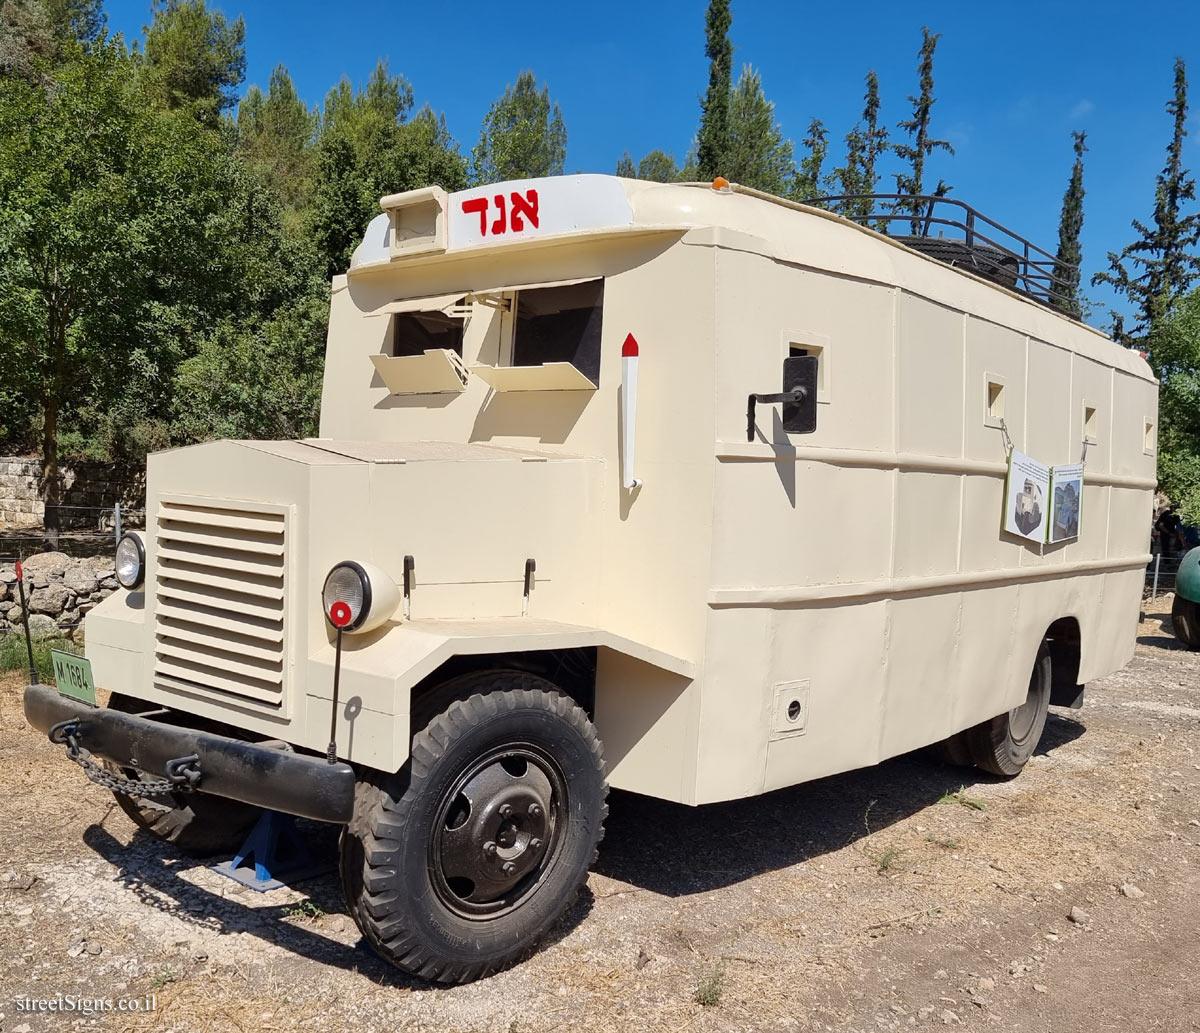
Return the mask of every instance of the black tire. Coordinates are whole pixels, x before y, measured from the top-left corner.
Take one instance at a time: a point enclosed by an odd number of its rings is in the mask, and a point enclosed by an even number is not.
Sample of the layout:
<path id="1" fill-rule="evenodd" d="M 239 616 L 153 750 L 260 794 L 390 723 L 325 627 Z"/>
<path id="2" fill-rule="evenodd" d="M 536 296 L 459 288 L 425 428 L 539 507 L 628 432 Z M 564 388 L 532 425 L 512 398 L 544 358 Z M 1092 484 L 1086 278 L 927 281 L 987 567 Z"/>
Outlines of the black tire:
<path id="1" fill-rule="evenodd" d="M 1176 594 L 1172 607 L 1172 625 L 1177 639 L 1189 648 L 1195 650 L 1200 649 L 1200 605 Z"/>
<path id="2" fill-rule="evenodd" d="M 376 775 L 359 782 L 354 817 L 342 834 L 340 855 L 342 884 L 347 904 L 366 940 L 387 961 L 418 978 L 443 983 L 464 983 L 493 973 L 529 957 L 571 906 L 596 855 L 607 811 L 601 744 L 587 715 L 548 681 L 522 672 L 500 671 L 469 674 L 447 686 L 457 697 L 414 736 L 408 763 L 396 775 Z"/>
<path id="3" fill-rule="evenodd" d="M 136 798 L 114 791 L 114 798 L 122 810 L 139 829 L 192 855 L 203 856 L 234 852 L 243 842 L 262 812 L 261 808 L 201 792 L 161 794 Z M 131 714 L 147 709 L 147 703 L 113 693 L 108 704 L 110 708 Z M 103 765 L 127 778 L 140 779 L 142 773 L 130 768 L 121 768 L 105 760 Z"/>
<path id="4" fill-rule="evenodd" d="M 1037 747 L 1045 728 L 1051 693 L 1051 660 L 1044 642 L 1039 651 L 1031 674 L 1026 701 L 1022 705 L 960 733 L 972 762 L 981 769 L 996 775 L 1010 778 L 1019 774 Z"/>
<path id="5" fill-rule="evenodd" d="M 965 738 L 966 732 L 959 732 L 929 747 L 930 751 L 936 759 L 946 764 L 956 766 L 973 766 L 973 761 Z"/>

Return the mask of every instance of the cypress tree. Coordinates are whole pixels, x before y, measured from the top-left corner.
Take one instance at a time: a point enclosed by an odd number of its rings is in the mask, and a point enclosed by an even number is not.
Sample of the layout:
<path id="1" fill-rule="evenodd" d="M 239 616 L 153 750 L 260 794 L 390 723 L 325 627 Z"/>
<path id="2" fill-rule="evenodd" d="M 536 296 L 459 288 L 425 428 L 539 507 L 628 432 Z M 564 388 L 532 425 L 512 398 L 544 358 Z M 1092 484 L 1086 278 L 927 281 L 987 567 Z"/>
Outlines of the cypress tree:
<path id="1" fill-rule="evenodd" d="M 847 195 L 874 194 L 879 178 L 876 167 L 879 158 L 888 148 L 888 129 L 879 124 L 880 101 L 878 79 L 874 71 L 870 70 L 866 77 L 866 93 L 864 97 L 864 108 L 860 121 L 846 136 L 847 153 L 845 164 L 832 172 L 831 179 L 839 193 Z M 872 202 L 864 200 L 842 202 L 838 209 L 850 218 L 865 219 L 871 211 Z"/>
<path id="2" fill-rule="evenodd" d="M 1085 192 L 1083 185 L 1083 154 L 1088 149 L 1085 145 L 1086 133 L 1075 131 L 1073 135 L 1075 159 L 1067 189 L 1064 195 L 1059 226 L 1059 239 L 1054 268 L 1055 281 L 1050 287 L 1057 296 L 1053 302 L 1056 307 L 1078 319 L 1081 313 L 1079 297 L 1080 269 L 1082 258 L 1080 239 L 1083 222 L 1083 203 Z"/>
<path id="3" fill-rule="evenodd" d="M 632 158 L 627 150 L 617 162 L 615 175 L 624 178 L 636 178 L 636 169 Z"/>
<path id="4" fill-rule="evenodd" d="M 732 45 L 728 36 L 732 18 L 729 0 L 710 0 L 706 14 L 706 55 L 710 61 L 708 86 L 702 105 L 702 112 L 698 136 L 697 159 L 699 176 L 704 179 L 711 179 L 730 171 L 723 167 L 729 158 L 730 144 L 729 110 L 732 85 Z"/>
<path id="5" fill-rule="evenodd" d="M 912 197 L 923 194 L 924 168 L 926 158 L 936 150 L 941 149 L 953 155 L 954 149 L 948 141 L 933 138 L 930 133 L 931 113 L 936 99 L 933 95 L 933 60 L 940 34 L 931 33 L 928 27 L 923 27 L 923 42 L 919 52 L 919 95 L 908 97 L 913 106 L 913 118 L 898 123 L 898 128 L 908 134 L 912 142 L 894 145 L 895 152 L 903 160 L 909 163 L 910 172 L 895 174 L 897 192 Z M 922 203 L 914 200 L 901 200 L 896 203 L 892 211 L 912 213 L 911 231 L 915 236 L 920 230 L 919 216 L 923 209 Z M 950 188 L 939 181 L 940 194 L 948 192 Z"/>
<path id="6" fill-rule="evenodd" d="M 1132 331 L 1126 332 L 1122 318 L 1114 312 L 1113 336 L 1125 345 L 1143 335 L 1152 335 L 1200 274 L 1200 260 L 1191 251 L 1200 237 L 1200 214 L 1181 216 L 1183 202 L 1195 200 L 1195 181 L 1182 164 L 1183 143 L 1186 136 L 1187 90 L 1185 62 L 1177 57 L 1174 66 L 1174 95 L 1165 108 L 1173 119 L 1173 134 L 1167 149 L 1167 162 L 1156 181 L 1153 227 L 1148 227 L 1137 219 L 1131 224 L 1140 237 L 1119 254 L 1109 253 L 1109 271 L 1094 274 L 1092 284 L 1108 283 L 1132 303 L 1136 311 L 1137 321 Z"/>

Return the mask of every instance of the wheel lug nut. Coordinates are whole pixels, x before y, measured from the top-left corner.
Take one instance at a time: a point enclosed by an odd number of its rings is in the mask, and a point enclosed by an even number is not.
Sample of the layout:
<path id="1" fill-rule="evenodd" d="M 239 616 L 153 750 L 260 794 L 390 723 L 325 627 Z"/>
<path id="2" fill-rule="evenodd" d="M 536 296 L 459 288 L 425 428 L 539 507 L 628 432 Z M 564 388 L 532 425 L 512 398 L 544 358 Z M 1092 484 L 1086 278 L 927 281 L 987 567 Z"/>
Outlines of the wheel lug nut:
<path id="1" fill-rule="evenodd" d="M 529 848 L 535 850 L 541 847 L 542 843 L 541 839 L 534 837 L 529 842 Z"/>
<path id="2" fill-rule="evenodd" d="M 501 817 L 507 817 L 511 815 L 512 811 L 511 805 L 507 804 L 503 804 L 499 807 L 498 812 Z"/>
<path id="3" fill-rule="evenodd" d="M 515 864 L 511 861 L 506 861 L 502 867 L 502 871 L 506 874 L 512 874 L 515 870 Z"/>
<path id="4" fill-rule="evenodd" d="M 496 843 L 492 841 L 489 841 L 484 844 L 483 849 L 484 854 L 489 857 L 495 857 L 497 853 L 497 847 Z"/>
<path id="5" fill-rule="evenodd" d="M 541 808 L 538 804 L 534 803 L 529 805 L 528 810 L 528 814 L 534 818 L 538 817 L 543 813 Z"/>

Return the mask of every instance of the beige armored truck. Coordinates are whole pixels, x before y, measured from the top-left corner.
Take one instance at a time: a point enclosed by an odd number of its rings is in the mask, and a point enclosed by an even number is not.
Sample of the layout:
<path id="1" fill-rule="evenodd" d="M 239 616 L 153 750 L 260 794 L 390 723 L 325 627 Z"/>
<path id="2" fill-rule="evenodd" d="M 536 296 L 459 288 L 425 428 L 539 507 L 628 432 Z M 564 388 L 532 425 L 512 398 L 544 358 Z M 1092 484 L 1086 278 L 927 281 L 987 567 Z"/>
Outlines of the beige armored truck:
<path id="1" fill-rule="evenodd" d="M 1014 776 L 1039 742 L 1050 704 L 1079 706 L 1084 684 L 1119 668 L 1133 655 L 1155 477 L 1156 382 L 1144 360 L 1071 317 L 1051 258 L 958 203 L 866 198 L 861 222 L 724 183 L 667 185 L 580 174 L 447 192 L 433 188 L 384 197 L 346 275 L 334 278 L 319 438 L 297 441 L 216 441 L 149 457 L 146 531 L 119 544 L 120 591 L 87 617 L 86 649 L 96 684 L 114 694 L 99 710 L 41 685 L 26 690 L 26 715 L 111 789 L 139 826 L 186 849 L 231 849 L 265 808 L 342 824 L 340 868 L 348 906 L 368 943 L 396 966 L 435 982 L 477 979 L 528 955 L 567 909 L 597 852 L 610 786 L 694 806 L 752 796 L 940 743 L 949 759 Z M 1004 506 L 1029 519 L 1055 504 L 1035 470 L 1083 465 L 1068 541 L 1006 532 Z"/>

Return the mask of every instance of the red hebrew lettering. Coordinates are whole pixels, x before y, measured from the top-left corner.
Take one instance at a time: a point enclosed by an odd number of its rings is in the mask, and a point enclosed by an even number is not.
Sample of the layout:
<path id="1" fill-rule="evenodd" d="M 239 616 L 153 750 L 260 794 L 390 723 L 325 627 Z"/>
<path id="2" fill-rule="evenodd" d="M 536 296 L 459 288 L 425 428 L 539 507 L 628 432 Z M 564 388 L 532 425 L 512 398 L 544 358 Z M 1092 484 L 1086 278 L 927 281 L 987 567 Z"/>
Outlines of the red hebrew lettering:
<path id="1" fill-rule="evenodd" d="M 503 195 L 495 195 L 493 202 L 495 206 L 500 212 L 496 220 L 492 223 L 491 229 L 492 235 L 504 234 L 507 230 L 507 223 L 506 200 Z"/>
<path id="2" fill-rule="evenodd" d="M 468 200 L 462 202 L 462 210 L 464 214 L 478 213 L 480 217 L 480 231 L 481 235 L 486 236 L 487 232 L 487 216 L 488 200 L 482 197 Z"/>
<path id="3" fill-rule="evenodd" d="M 539 201 L 537 189 L 531 189 L 526 192 L 524 197 L 516 191 L 511 194 L 512 209 L 511 214 L 511 227 L 513 231 L 518 232 L 524 229 L 523 215 L 527 217 L 533 228 L 539 228 Z"/>

